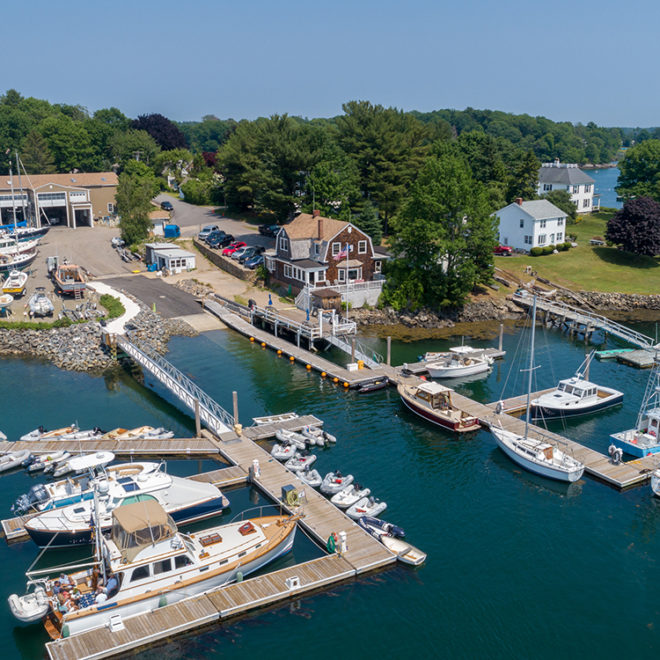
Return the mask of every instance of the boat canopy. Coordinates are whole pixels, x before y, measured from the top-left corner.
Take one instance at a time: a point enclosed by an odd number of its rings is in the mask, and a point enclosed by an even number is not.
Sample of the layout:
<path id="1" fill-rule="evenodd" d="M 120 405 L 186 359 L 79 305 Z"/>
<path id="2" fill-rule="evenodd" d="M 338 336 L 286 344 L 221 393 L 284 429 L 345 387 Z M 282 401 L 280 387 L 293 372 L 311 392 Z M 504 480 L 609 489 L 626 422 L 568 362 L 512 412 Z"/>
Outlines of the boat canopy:
<path id="1" fill-rule="evenodd" d="M 156 500 L 148 499 L 119 507 L 113 511 L 112 539 L 126 561 L 131 562 L 143 548 L 173 536 L 177 531 L 175 523 Z"/>
<path id="2" fill-rule="evenodd" d="M 426 393 L 432 395 L 449 392 L 451 388 L 448 388 L 438 383 L 434 382 L 425 382 L 417 386 L 418 391 Z"/>

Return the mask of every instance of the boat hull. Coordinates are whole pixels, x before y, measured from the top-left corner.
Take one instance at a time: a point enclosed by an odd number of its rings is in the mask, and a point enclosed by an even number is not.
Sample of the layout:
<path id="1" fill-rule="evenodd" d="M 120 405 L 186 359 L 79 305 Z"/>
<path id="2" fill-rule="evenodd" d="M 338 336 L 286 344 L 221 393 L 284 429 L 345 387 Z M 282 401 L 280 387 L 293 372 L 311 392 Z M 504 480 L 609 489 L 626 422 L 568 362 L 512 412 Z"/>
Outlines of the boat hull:
<path id="1" fill-rule="evenodd" d="M 451 422 L 443 418 L 434 415 L 428 410 L 421 405 L 417 405 L 410 401 L 406 397 L 402 396 L 401 398 L 403 403 L 409 410 L 426 420 L 447 430 L 459 433 L 474 432 L 480 429 L 480 426 L 478 422 L 474 425 L 467 427 L 463 426 L 458 422 Z"/>
<path id="2" fill-rule="evenodd" d="M 486 362 L 480 362 L 476 364 L 465 366 L 459 366 L 453 367 L 449 366 L 445 367 L 427 365 L 428 374 L 433 378 L 457 378 L 467 376 L 475 375 L 488 372 L 490 368 L 490 364 Z"/>
<path id="3" fill-rule="evenodd" d="M 660 453 L 660 443 L 648 446 L 643 445 L 627 440 L 626 437 L 635 437 L 627 435 L 631 433 L 630 431 L 614 434 L 610 436 L 615 446 L 623 450 L 624 453 L 637 457 L 644 457 L 653 454 Z"/>
<path id="4" fill-rule="evenodd" d="M 623 394 L 619 394 L 602 400 L 592 405 L 582 406 L 555 408 L 544 405 L 539 405 L 531 404 L 531 413 L 532 419 L 555 419 L 573 417 L 577 417 L 582 415 L 593 414 L 622 403 L 623 399 Z"/>

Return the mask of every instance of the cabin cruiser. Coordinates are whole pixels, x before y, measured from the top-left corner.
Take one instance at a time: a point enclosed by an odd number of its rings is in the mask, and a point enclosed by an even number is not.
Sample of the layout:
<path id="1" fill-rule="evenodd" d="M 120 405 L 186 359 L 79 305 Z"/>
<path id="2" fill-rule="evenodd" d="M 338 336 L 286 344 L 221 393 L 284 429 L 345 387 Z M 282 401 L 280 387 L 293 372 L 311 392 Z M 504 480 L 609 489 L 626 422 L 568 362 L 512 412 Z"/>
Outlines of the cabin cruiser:
<path id="1" fill-rule="evenodd" d="M 42 620 L 51 638 L 56 639 L 107 626 L 111 621 L 124 620 L 233 582 L 261 568 L 291 550 L 295 537 L 297 518 L 285 516 L 265 516 L 208 528 L 193 534 L 180 533 L 171 517 L 155 500 L 118 507 L 112 514 L 110 538 L 96 534 L 96 560 L 93 566 L 73 571 L 67 567 L 26 572 L 29 592 L 22 597 L 14 594 L 9 597 L 10 610 L 19 621 L 26 623 Z M 63 605 L 56 594 L 54 581 L 45 576 L 64 570 L 70 584 L 69 598 Z M 99 570 L 102 575 L 107 592 L 100 597 L 97 589 Z"/>
<path id="2" fill-rule="evenodd" d="M 37 238 L 19 242 L 15 237 L 0 234 L 0 254 L 5 255 L 25 252 L 35 250 L 38 245 L 39 241 Z"/>
<path id="3" fill-rule="evenodd" d="M 437 361 L 430 362 L 426 365 L 429 375 L 434 378 L 455 378 L 474 375 L 488 372 L 493 362 L 491 357 L 483 353 L 475 353 L 470 347 L 462 346 L 451 348 L 448 356 Z"/>
<path id="4" fill-rule="evenodd" d="M 16 252 L 8 254 L 0 254 L 0 271 L 8 271 L 19 270 L 26 267 L 36 259 L 37 255 L 37 251 L 34 249 L 24 252 Z"/>

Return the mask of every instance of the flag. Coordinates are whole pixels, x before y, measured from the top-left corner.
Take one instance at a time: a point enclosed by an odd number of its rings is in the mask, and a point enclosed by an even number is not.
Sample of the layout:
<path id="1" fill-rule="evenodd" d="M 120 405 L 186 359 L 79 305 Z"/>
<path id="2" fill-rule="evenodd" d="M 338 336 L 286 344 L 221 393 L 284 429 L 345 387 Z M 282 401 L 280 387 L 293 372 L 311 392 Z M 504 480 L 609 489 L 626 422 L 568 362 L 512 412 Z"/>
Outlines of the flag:
<path id="1" fill-rule="evenodd" d="M 347 257 L 349 252 L 349 248 L 348 243 L 345 248 L 341 250 L 338 254 L 333 257 L 337 261 Z"/>

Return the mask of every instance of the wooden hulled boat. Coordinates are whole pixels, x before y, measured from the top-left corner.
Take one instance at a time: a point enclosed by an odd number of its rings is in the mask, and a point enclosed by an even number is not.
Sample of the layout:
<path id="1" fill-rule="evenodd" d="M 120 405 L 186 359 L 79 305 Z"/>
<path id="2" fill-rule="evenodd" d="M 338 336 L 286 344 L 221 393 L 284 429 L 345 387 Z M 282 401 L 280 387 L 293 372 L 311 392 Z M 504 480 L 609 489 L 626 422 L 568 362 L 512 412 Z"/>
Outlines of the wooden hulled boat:
<path id="1" fill-rule="evenodd" d="M 63 264 L 57 266 L 52 275 L 54 281 L 60 293 L 64 295 L 74 295 L 78 292 L 82 293 L 86 287 L 87 280 L 82 268 L 74 264 Z"/>
<path id="2" fill-rule="evenodd" d="M 453 390 L 437 383 L 425 381 L 419 384 L 412 384 L 399 383 L 397 390 L 404 404 L 413 412 L 423 418 L 446 429 L 459 433 L 473 432 L 479 430 L 480 424 L 478 419 L 453 405 L 451 398 L 451 394 Z"/>

